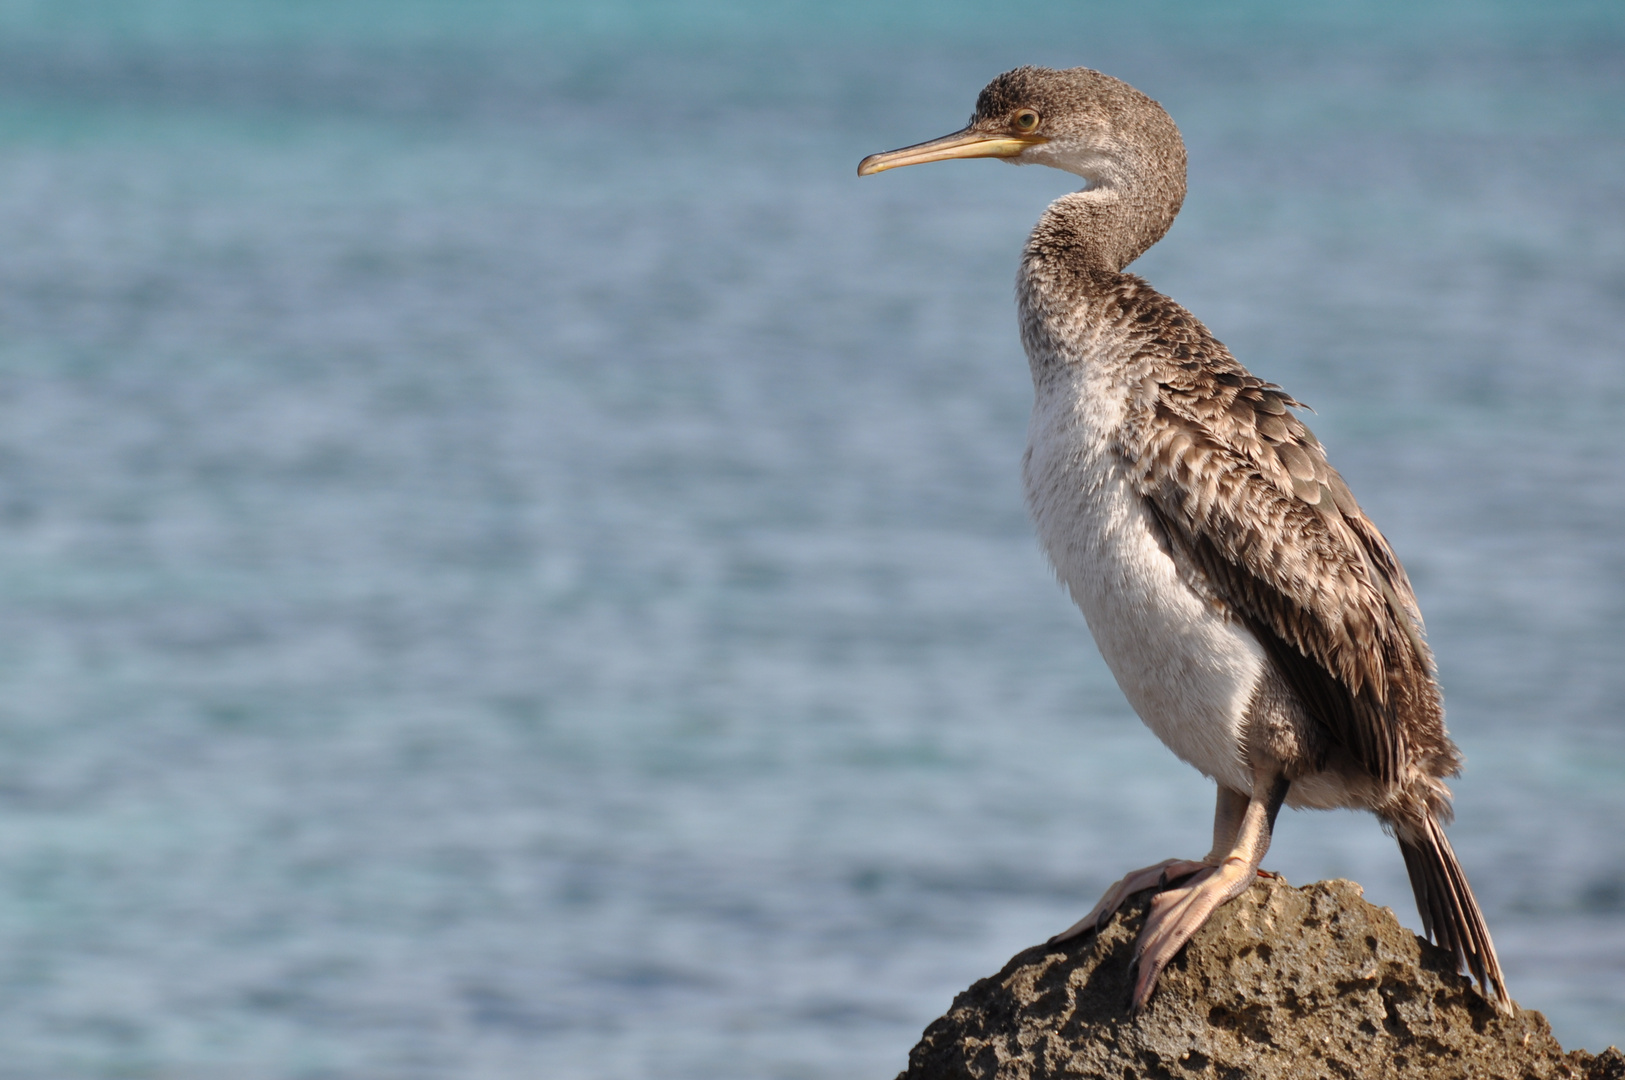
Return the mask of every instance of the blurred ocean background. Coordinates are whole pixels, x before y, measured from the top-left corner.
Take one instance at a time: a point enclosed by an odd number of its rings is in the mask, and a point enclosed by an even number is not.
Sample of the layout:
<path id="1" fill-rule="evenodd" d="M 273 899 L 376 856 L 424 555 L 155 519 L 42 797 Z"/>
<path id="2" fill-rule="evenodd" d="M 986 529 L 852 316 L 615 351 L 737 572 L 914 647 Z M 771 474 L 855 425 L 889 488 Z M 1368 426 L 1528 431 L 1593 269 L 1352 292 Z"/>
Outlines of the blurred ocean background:
<path id="1" fill-rule="evenodd" d="M 1135 269 L 1196 311 L 1248 366 L 1316 407 L 1311 423 L 1412 572 L 1442 669 L 1452 729 L 1467 757 L 1453 838 L 1488 913 L 1514 993 L 1573 1047 L 1625 1042 L 1625 10 L 1616 3 L 1092 3 L 361 0 L 0 0 L 0 1078 L 732 1080 L 888 1077 L 957 990 L 1077 918 L 1124 869 L 1207 848 L 1212 789 L 1135 721 L 1035 547 L 1017 481 L 1031 391 L 1012 316 L 1012 275 L 1027 228 L 1070 177 L 968 161 L 856 179 L 859 157 L 957 129 L 987 78 L 1020 62 L 1101 67 L 1163 101 L 1189 141 L 1191 193 L 1179 223 Z M 1418 926 L 1396 848 L 1365 815 L 1285 814 L 1268 864 L 1296 883 L 1344 875 Z"/>

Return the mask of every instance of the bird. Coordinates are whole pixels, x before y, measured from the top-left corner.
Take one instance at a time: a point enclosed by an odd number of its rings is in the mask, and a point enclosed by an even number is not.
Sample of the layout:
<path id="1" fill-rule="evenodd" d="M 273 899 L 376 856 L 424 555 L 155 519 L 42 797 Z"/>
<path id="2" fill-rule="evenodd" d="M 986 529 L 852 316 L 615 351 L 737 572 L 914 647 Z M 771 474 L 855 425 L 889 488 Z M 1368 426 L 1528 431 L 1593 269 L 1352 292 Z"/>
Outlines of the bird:
<path id="1" fill-rule="evenodd" d="M 1161 105 L 1129 84 L 1093 69 L 1022 67 L 1000 74 L 979 93 L 969 125 L 950 135 L 862 159 L 859 176 L 948 159 L 983 158 L 1049 166 L 1081 177 L 1085 185 L 1048 205 L 1025 243 L 1016 280 L 1019 327 L 1035 395 L 1021 474 L 1027 505 L 1048 560 L 1083 614 L 1105 662 L 1136 713 L 1171 751 L 1217 783 L 1212 849 L 1201 859 L 1171 858 L 1123 876 L 1082 920 L 1049 940 L 1057 944 L 1101 929 L 1131 894 L 1157 888 L 1135 950 L 1130 1009 L 1145 1010 L 1162 971 L 1219 907 L 1244 893 L 1258 877 L 1281 807 L 1369 810 L 1398 841 L 1425 932 L 1473 975 L 1483 997 L 1503 1012 L 1513 1008 L 1484 917 L 1443 829 L 1453 816 L 1447 779 L 1460 773 L 1462 758 L 1445 727 L 1441 692 L 1414 590 L 1390 544 L 1364 512 L 1297 411 L 1306 407 L 1279 386 L 1252 375 L 1194 314 L 1125 269 L 1168 232 L 1185 198 L 1187 154 L 1179 129 Z"/>

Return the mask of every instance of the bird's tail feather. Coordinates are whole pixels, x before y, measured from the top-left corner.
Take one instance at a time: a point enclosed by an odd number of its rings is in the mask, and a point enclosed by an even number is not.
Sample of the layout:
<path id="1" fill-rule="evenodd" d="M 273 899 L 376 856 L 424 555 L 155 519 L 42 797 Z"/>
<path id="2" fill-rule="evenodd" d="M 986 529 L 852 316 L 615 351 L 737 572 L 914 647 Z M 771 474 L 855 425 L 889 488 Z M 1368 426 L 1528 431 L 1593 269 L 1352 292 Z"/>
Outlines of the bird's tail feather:
<path id="1" fill-rule="evenodd" d="M 1461 965 L 1465 965 L 1478 982 L 1484 996 L 1506 1011 L 1512 1006 L 1486 924 L 1466 878 L 1438 821 L 1430 814 L 1420 823 L 1397 828 L 1398 839 L 1426 934 L 1440 946 L 1453 952 Z"/>

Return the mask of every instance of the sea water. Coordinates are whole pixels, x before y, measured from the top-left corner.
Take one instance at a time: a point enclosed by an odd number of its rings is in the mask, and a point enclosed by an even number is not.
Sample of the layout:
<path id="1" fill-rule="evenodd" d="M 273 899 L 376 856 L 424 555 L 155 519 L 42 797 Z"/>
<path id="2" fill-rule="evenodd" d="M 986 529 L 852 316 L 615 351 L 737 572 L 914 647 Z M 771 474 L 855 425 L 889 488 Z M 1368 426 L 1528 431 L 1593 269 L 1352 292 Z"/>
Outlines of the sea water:
<path id="1" fill-rule="evenodd" d="M 1012 276 L 1026 229 L 1069 177 L 967 161 L 856 179 L 861 156 L 955 130 L 987 78 L 1015 64 L 1091 65 L 1127 79 L 1167 105 L 1189 141 L 1191 194 L 1178 224 L 1135 268 L 1198 314 L 1249 368 L 1315 407 L 1309 423 L 1411 570 L 1466 763 L 1452 836 L 1493 927 L 1513 995 L 1548 1014 L 1564 1044 L 1599 1049 L 1625 1033 L 1625 73 L 1625 23 L 1612 5 L 832 5 L 155 2 L 0 7 L 0 1062 L 1 1078 L 885 1078 L 957 990 L 1076 919 L 1124 869 L 1206 850 L 1213 790 L 1134 719 L 1037 549 L 1017 489 L 1030 389 L 1012 318 Z M 1343 875 L 1417 926 L 1397 849 L 1368 815 L 1286 813 L 1267 864 L 1295 883 Z"/>

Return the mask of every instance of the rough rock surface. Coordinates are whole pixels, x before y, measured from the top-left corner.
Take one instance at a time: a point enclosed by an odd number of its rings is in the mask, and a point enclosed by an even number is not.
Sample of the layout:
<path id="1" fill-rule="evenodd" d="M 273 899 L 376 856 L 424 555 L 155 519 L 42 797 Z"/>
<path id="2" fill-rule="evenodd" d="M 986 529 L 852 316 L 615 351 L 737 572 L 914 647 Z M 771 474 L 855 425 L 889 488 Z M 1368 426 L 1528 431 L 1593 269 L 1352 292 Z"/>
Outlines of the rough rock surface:
<path id="1" fill-rule="evenodd" d="M 1403 928 L 1389 909 L 1371 906 L 1353 882 L 1331 880 L 1296 890 L 1278 879 L 1261 879 L 1246 894 L 1219 910 L 1166 970 L 1143 1016 L 1129 1014 L 1130 960 L 1152 893 L 1136 895 L 1098 936 L 1029 949 L 958 996 L 948 1014 L 929 1025 L 899 1080 L 1037 1080 L 1054 1077 L 1106 1077 L 1117 1080 L 1377 1078 L 1407 1080 L 1583 1078 L 1587 1080 L 1625 1080 L 1625 1057 L 1612 1047 L 1600 1054 L 1562 1051 L 1541 1013 L 1519 1009 L 1511 1017 L 1497 1014 L 1456 970 L 1451 956 Z"/>

